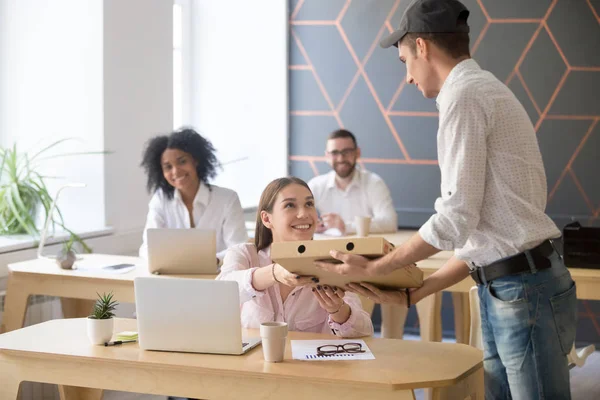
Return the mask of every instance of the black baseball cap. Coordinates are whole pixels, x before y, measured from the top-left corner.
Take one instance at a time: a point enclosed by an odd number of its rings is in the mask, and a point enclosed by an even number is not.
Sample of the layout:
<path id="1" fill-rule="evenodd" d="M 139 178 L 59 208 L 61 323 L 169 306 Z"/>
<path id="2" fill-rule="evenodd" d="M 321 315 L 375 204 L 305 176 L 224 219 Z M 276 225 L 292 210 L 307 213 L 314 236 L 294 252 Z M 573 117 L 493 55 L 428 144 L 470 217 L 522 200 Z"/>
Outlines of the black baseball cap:
<path id="1" fill-rule="evenodd" d="M 403 15 L 400 21 L 399 29 L 394 32 L 380 42 L 380 46 L 384 48 L 388 48 L 393 45 L 397 47 L 402 38 L 408 33 L 469 33 L 469 28 L 466 22 L 469 15 L 468 9 L 458 0 L 413 0 L 408 6 Z"/>

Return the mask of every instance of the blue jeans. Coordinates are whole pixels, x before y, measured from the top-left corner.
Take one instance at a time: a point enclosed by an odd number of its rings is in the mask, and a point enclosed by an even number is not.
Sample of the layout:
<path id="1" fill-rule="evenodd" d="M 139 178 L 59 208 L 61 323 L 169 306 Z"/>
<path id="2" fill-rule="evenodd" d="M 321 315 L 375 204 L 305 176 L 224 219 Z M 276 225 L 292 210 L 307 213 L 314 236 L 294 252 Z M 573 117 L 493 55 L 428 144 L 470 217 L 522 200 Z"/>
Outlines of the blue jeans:
<path id="1" fill-rule="evenodd" d="M 571 399 L 567 356 L 573 345 L 575 338 L 577 307 L 575 286 L 570 274 L 559 255 L 555 252 L 550 258 L 553 266 L 548 269 L 503 277 L 484 285 L 479 285 L 478 290 L 481 308 L 482 334 L 484 349 L 485 395 L 486 400 L 497 399 L 532 400 L 541 399 Z"/>

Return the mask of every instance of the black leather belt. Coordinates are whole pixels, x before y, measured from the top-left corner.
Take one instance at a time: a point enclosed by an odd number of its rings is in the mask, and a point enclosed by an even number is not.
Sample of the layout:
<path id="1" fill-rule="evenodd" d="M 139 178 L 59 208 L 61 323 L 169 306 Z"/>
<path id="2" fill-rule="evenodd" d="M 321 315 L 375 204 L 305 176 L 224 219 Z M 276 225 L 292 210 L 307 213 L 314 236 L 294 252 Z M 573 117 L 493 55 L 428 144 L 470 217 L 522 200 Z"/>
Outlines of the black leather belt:
<path id="1" fill-rule="evenodd" d="M 495 262 L 483 267 L 478 267 L 469 274 L 477 284 L 485 284 L 497 279 L 508 275 L 512 275 L 525 272 L 531 272 L 535 270 L 543 270 L 551 267 L 551 262 L 548 257 L 556 250 L 550 240 L 546 240 L 536 247 L 517 254 L 513 256 Z M 530 256 L 536 269 L 531 268 L 529 263 L 527 253 Z"/>

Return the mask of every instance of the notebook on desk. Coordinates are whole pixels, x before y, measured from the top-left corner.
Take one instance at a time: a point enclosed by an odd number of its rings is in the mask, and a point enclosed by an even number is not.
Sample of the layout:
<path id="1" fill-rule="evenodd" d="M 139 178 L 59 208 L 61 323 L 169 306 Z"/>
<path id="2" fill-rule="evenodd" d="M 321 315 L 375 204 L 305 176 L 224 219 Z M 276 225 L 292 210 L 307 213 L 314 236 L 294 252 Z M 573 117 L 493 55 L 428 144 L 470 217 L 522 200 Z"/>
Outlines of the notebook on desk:
<path id="1" fill-rule="evenodd" d="M 150 350 L 241 355 L 261 343 L 260 338 L 242 338 L 238 282 L 164 277 L 137 277 L 134 281 L 135 299 L 137 312 L 139 345 L 141 349 Z"/>

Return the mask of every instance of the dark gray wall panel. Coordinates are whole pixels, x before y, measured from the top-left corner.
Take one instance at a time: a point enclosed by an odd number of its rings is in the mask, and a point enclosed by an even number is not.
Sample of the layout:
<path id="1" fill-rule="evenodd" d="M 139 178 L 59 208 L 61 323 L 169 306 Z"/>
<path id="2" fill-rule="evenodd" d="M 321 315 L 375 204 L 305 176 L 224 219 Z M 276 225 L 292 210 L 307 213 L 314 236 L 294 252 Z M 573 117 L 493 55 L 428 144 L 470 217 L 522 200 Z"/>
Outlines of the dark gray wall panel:
<path id="1" fill-rule="evenodd" d="M 588 197 L 594 206 L 595 210 L 600 211 L 600 170 L 598 167 L 598 159 L 600 156 L 600 123 L 596 123 L 590 135 L 573 163 L 573 169 Z"/>
<path id="2" fill-rule="evenodd" d="M 431 117 L 427 118 L 411 116 L 390 116 L 391 119 L 408 152 L 412 158 L 421 159 L 437 160 L 437 151 L 436 140 L 438 125 L 438 117 Z"/>
<path id="3" fill-rule="evenodd" d="M 290 91 L 299 94 L 290 98 L 290 105 L 291 109 L 299 111 L 311 110 L 312 111 L 328 111 L 330 108 L 321 91 L 313 75 L 312 71 L 306 70 L 290 70 Z"/>
<path id="4" fill-rule="evenodd" d="M 482 0 L 482 3 L 491 18 L 496 19 L 530 18 L 542 18 L 546 13 L 552 1 L 553 0 Z"/>
<path id="5" fill-rule="evenodd" d="M 559 0 L 548 20 L 548 26 L 567 59 L 571 65 L 575 66 L 600 67 L 600 25 L 594 16 L 591 9 L 585 0 Z"/>
<path id="6" fill-rule="evenodd" d="M 340 127 L 334 117 L 324 116 L 292 116 L 290 118 L 290 130 L 296 134 L 290 135 L 290 155 L 300 155 L 323 156 L 325 151 L 326 141 L 329 134 Z"/>
<path id="7" fill-rule="evenodd" d="M 329 0 L 325 1 L 321 0 L 305 0 L 297 14 L 296 20 L 335 20 L 342 10 L 346 0 Z M 290 6 L 290 10 L 294 11 L 295 4 Z"/>
<path id="8" fill-rule="evenodd" d="M 483 38 L 479 47 L 474 55 L 474 57 L 481 67 L 490 71 L 496 75 L 501 81 L 505 81 L 513 70 L 516 63 L 537 28 L 537 24 L 523 23 L 518 24 L 492 24 Z"/>
<path id="9" fill-rule="evenodd" d="M 550 114 L 573 115 L 581 115 L 596 116 L 600 115 L 600 71 L 572 71 L 568 76 L 564 85 L 558 94 L 555 101 L 550 110 Z"/>
<path id="10" fill-rule="evenodd" d="M 580 120 L 546 120 L 541 126 L 538 135 L 538 140 L 545 166 L 548 187 L 548 191 L 551 191 L 584 136 L 590 125 L 590 121 Z"/>
<path id="11" fill-rule="evenodd" d="M 403 158 L 401 151 L 392 134 L 389 127 L 386 122 L 364 80 L 360 78 L 354 87 L 340 114 L 344 127 L 354 133 L 362 150 L 362 156 L 366 158 Z"/>
<path id="12" fill-rule="evenodd" d="M 519 79 L 513 79 L 508 86 L 522 104 L 527 112 L 533 124 L 537 122 L 540 117 L 531 99 L 528 95 L 524 87 Z"/>
<path id="13" fill-rule="evenodd" d="M 520 70 L 524 80 L 530 90 L 534 100 L 536 101 L 541 110 L 544 110 L 551 98 L 567 67 L 550 38 L 546 30 L 542 29 L 525 58 Z"/>

